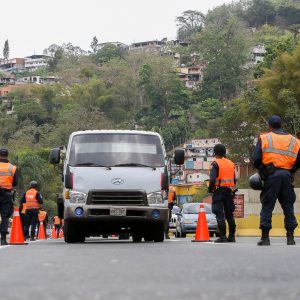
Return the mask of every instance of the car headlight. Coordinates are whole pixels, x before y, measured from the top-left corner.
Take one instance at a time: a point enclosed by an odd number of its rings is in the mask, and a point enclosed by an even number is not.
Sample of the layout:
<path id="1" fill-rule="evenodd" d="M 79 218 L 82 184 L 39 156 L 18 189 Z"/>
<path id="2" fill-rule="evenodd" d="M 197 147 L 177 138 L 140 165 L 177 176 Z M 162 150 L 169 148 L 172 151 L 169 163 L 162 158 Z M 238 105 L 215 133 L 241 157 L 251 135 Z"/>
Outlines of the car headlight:
<path id="1" fill-rule="evenodd" d="M 194 224 L 194 221 L 190 220 L 184 220 L 183 223 L 186 224 Z"/>
<path id="2" fill-rule="evenodd" d="M 87 194 L 82 192 L 74 191 L 70 191 L 70 202 L 73 203 L 85 203 L 87 199 Z"/>
<path id="3" fill-rule="evenodd" d="M 164 202 L 163 197 L 161 192 L 155 192 L 147 194 L 148 204 L 163 204 Z"/>

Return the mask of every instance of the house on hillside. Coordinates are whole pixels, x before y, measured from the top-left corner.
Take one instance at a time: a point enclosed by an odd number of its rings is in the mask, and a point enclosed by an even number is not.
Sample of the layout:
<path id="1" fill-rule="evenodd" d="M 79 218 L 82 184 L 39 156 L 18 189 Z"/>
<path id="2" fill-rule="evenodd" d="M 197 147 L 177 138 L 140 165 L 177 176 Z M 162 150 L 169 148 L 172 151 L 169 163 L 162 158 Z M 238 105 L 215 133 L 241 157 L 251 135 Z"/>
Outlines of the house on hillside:
<path id="1" fill-rule="evenodd" d="M 50 57 L 46 55 L 37 55 L 36 54 L 29 56 L 25 57 L 25 70 L 31 72 L 33 72 L 39 69 L 40 68 L 45 68 L 48 66 L 48 62 L 47 61 Z"/>
<path id="2" fill-rule="evenodd" d="M 256 64 L 262 62 L 263 62 L 266 52 L 265 46 L 263 44 L 259 44 L 254 47 L 251 48 L 251 58 L 255 65 Z"/>
<path id="3" fill-rule="evenodd" d="M 25 59 L 23 58 L 15 58 L 11 59 L 0 59 L 0 73 L 1 71 L 13 73 L 23 72 L 25 69 Z"/>
<path id="4" fill-rule="evenodd" d="M 177 68 L 178 76 L 180 80 L 184 82 L 186 87 L 192 89 L 197 87 L 203 80 L 203 71 L 206 66 L 207 65 L 193 65 L 191 66 L 182 66 Z"/>

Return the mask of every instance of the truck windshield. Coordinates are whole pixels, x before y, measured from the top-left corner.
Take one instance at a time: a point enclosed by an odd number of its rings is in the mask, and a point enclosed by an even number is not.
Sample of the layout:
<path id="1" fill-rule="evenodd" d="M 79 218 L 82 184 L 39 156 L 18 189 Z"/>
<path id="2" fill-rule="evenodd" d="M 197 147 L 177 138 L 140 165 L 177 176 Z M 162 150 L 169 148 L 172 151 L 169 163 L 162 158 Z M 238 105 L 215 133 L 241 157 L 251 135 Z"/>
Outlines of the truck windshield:
<path id="1" fill-rule="evenodd" d="M 109 134 L 104 133 L 102 134 L 87 134 L 77 135 L 73 137 L 71 146 L 69 164 L 72 166 L 105 166 L 110 167 L 119 165 L 120 167 L 133 166 L 143 166 L 158 167 L 164 165 L 164 157 L 161 142 L 159 137 L 154 135 L 130 134 L 115 133 Z"/>

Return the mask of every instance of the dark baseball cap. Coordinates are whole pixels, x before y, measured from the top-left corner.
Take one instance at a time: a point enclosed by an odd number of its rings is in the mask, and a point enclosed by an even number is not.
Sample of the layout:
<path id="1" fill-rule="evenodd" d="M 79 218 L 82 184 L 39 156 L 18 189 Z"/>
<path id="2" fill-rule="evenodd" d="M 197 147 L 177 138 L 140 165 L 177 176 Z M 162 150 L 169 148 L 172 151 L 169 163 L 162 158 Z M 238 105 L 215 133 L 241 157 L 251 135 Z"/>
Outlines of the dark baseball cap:
<path id="1" fill-rule="evenodd" d="M 268 124 L 273 128 L 281 128 L 282 122 L 281 118 L 279 116 L 275 115 L 274 115 L 270 117 L 268 121 Z"/>
<path id="2" fill-rule="evenodd" d="M 5 148 L 0 148 L 0 155 L 5 156 L 9 155 L 8 154 L 8 150 Z"/>

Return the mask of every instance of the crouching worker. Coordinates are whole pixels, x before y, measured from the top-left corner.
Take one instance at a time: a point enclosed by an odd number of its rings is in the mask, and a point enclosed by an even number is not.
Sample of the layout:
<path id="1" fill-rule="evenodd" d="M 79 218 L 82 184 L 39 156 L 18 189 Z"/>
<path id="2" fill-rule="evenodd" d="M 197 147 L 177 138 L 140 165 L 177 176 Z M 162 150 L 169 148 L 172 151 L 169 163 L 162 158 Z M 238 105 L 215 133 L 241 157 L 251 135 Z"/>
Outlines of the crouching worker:
<path id="1" fill-rule="evenodd" d="M 215 160 L 211 165 L 210 176 L 210 181 L 208 189 L 209 193 L 213 193 L 212 198 L 212 211 L 216 216 L 218 226 L 219 234 L 219 238 L 215 241 L 216 243 L 235 242 L 235 234 L 236 226 L 234 218 L 233 213 L 235 209 L 234 200 L 235 185 L 236 181 L 235 174 L 235 167 L 233 162 L 225 157 L 226 155 L 226 150 L 225 146 L 221 144 L 217 144 L 214 148 L 214 152 Z M 227 239 L 226 235 L 226 226 L 225 219 L 227 220 L 229 228 L 229 235 Z"/>

